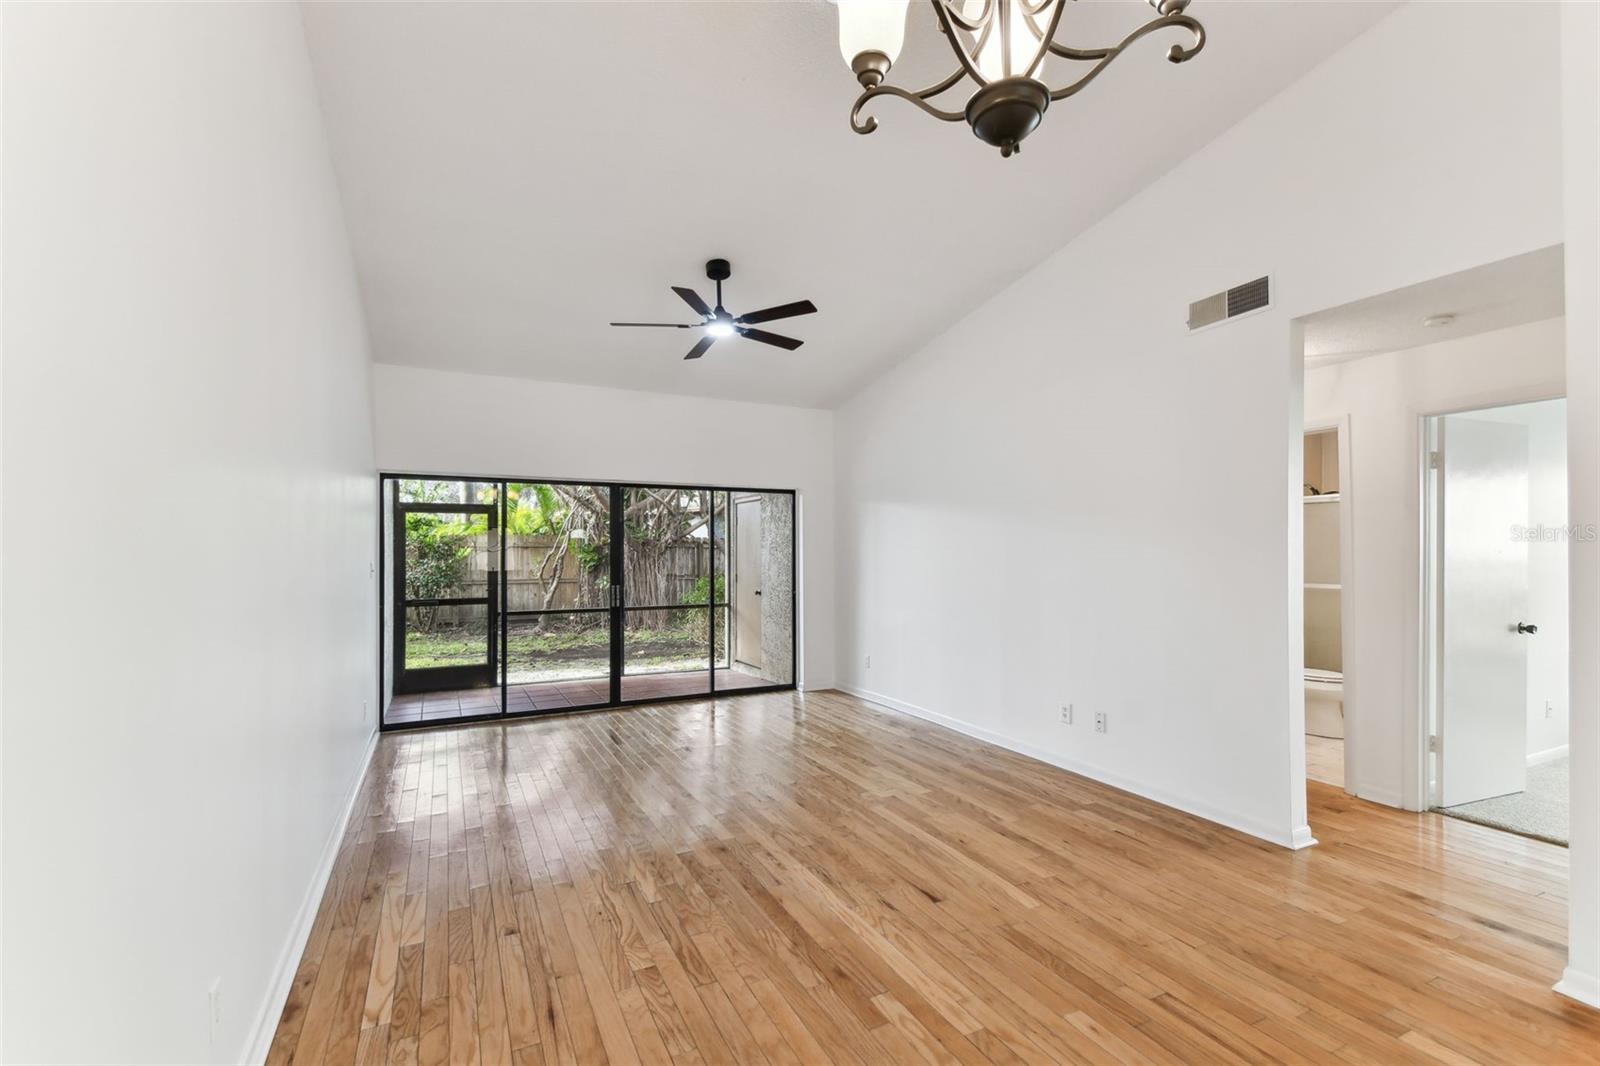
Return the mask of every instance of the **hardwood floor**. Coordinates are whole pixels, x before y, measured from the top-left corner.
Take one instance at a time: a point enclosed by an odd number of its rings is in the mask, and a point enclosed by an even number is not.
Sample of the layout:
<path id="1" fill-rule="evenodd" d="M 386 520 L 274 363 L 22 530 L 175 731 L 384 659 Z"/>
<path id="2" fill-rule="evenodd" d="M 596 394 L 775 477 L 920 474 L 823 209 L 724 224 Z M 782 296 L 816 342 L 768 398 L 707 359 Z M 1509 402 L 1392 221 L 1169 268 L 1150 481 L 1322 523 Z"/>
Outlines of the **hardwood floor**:
<path id="1" fill-rule="evenodd" d="M 835 694 L 785 692 L 382 737 L 271 1049 L 271 1063 L 933 1063 L 1158 1062 L 1543 1063 L 1600 1061 L 1600 1016 L 1549 991 L 1564 962 L 1566 851 L 1467 823 L 1370 806 L 1317 783 L 1309 787 L 1316 849 L 1286 851 L 948 731 Z"/>

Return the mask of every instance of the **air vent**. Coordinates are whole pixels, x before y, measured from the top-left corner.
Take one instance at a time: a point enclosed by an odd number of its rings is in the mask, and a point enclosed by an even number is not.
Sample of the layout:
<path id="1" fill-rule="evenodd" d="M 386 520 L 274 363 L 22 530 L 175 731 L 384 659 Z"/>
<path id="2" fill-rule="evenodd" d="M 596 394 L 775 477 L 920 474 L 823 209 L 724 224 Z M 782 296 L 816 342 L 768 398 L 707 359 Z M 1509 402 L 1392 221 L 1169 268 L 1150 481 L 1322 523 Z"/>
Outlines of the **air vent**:
<path id="1" fill-rule="evenodd" d="M 1270 302 L 1269 277 L 1264 276 L 1190 303 L 1187 327 L 1193 331 L 1269 306 Z"/>
<path id="2" fill-rule="evenodd" d="M 1266 307 L 1269 302 L 1269 279 L 1265 276 L 1227 290 L 1227 316 L 1231 318 L 1246 312 Z"/>

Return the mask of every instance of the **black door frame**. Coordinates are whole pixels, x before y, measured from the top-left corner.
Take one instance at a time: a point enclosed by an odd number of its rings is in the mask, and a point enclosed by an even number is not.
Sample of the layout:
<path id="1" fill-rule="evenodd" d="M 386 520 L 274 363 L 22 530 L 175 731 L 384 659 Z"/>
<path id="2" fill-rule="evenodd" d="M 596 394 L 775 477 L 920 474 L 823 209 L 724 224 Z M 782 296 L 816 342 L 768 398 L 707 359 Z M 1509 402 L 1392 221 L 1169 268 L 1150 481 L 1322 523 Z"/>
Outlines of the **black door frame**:
<path id="1" fill-rule="evenodd" d="M 378 700 L 381 731 L 488 722 L 508 718 L 538 717 L 657 703 L 696 700 L 797 689 L 799 666 L 798 634 L 801 591 L 798 580 L 799 518 L 797 490 L 662 482 L 539 477 L 432 474 L 386 471 L 379 473 L 379 574 L 384 572 L 386 551 L 394 551 L 394 587 L 386 596 L 380 580 Z M 383 688 L 386 647 L 383 632 L 389 602 L 403 603 L 404 512 L 410 510 L 489 514 L 489 528 L 499 532 L 498 567 L 490 572 L 490 675 L 500 691 L 498 711 L 428 721 L 391 723 L 387 719 Z M 712 551 L 708 582 L 708 691 L 682 695 L 623 699 L 626 615 L 628 610 L 677 609 L 698 605 L 627 605 L 626 600 L 622 501 L 627 488 L 655 488 L 706 493 L 708 501 L 708 551 Z M 790 678 L 789 682 L 720 690 L 716 687 L 718 612 L 726 609 L 732 629 L 732 602 L 717 600 L 714 545 L 717 496 L 720 492 L 727 503 L 727 522 L 731 525 L 734 495 L 781 495 L 790 497 Z M 608 489 L 611 508 L 609 557 L 611 597 L 606 607 L 510 612 L 507 582 L 501 578 L 506 556 L 506 524 L 502 514 L 509 484 L 547 484 L 580 485 Z M 609 679 L 608 702 L 540 711 L 512 711 L 507 708 L 509 623 L 512 617 L 603 612 L 609 613 Z M 389 481 L 455 481 L 492 487 L 496 496 L 493 504 L 402 504 L 397 489 L 392 503 L 386 495 Z M 395 694 L 400 694 L 403 658 L 403 615 L 396 615 L 393 642 Z M 393 508 L 394 543 L 387 546 L 383 535 L 384 511 Z"/>
<path id="2" fill-rule="evenodd" d="M 499 506 L 464 503 L 405 503 L 397 499 L 394 504 L 393 527 L 394 577 L 392 597 L 397 606 L 394 631 L 394 693 L 411 694 L 457 689 L 492 687 L 498 683 L 497 672 L 503 628 L 498 618 L 502 604 L 498 567 L 487 571 L 484 595 L 480 597 L 411 598 L 406 595 L 405 572 L 406 516 L 410 514 L 441 514 L 484 515 L 490 538 L 504 539 L 499 527 Z M 440 667 L 407 668 L 405 656 L 405 610 L 426 607 L 465 607 L 482 606 L 485 610 L 485 661 L 481 664 Z"/>

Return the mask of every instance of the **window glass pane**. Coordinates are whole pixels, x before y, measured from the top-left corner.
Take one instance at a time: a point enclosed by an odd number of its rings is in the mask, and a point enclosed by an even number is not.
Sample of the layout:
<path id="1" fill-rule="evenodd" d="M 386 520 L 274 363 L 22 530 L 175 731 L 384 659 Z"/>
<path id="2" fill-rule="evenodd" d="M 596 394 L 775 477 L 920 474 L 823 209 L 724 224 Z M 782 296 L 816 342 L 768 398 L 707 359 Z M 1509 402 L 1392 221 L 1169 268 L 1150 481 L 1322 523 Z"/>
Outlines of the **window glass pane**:
<path id="1" fill-rule="evenodd" d="M 510 617 L 507 626 L 507 683 L 513 685 L 609 677 L 610 620 L 606 611 L 552 614 L 533 617 Z"/>
<path id="2" fill-rule="evenodd" d="M 709 613 L 703 606 L 672 609 L 630 609 L 625 613 L 624 634 L 624 672 L 630 674 L 704 671 L 709 668 Z"/>
<path id="3" fill-rule="evenodd" d="M 732 665 L 730 632 L 731 610 L 726 605 L 713 608 L 713 614 L 715 626 L 715 637 L 713 655 L 716 669 L 720 671 L 729 669 Z"/>
<path id="4" fill-rule="evenodd" d="M 623 546 L 625 606 L 660 607 L 707 603 L 710 592 L 709 546 L 711 534 L 710 493 L 699 489 L 631 486 L 624 489 Z"/>
<path id="5" fill-rule="evenodd" d="M 491 482 L 479 482 L 452 480 L 409 479 L 397 479 L 398 495 L 402 503 L 464 503 L 469 504 L 492 503 L 495 498 L 495 484 Z"/>
<path id="6" fill-rule="evenodd" d="M 404 611 L 405 667 L 407 671 L 426 669 L 487 664 L 489 653 L 488 615 L 486 605 L 475 604 L 441 607 L 409 607 Z"/>
<path id="7" fill-rule="evenodd" d="M 730 533 L 729 492 L 719 490 L 712 493 L 711 560 L 713 603 L 727 603 L 727 598 L 731 548 L 729 540 Z"/>
<path id="8" fill-rule="evenodd" d="M 487 581 L 498 549 L 498 535 L 491 535 L 487 514 L 404 512 L 404 593 L 407 601 L 486 596 Z"/>
<path id="9" fill-rule="evenodd" d="M 606 607 L 610 601 L 610 488 L 603 485 L 540 483 L 512 483 L 507 486 L 506 545 L 507 608 L 509 612 Z"/>
<path id="10" fill-rule="evenodd" d="M 709 607 L 683 607 L 670 609 L 631 609 L 625 612 L 622 693 L 622 699 L 643 699 L 709 692 Z"/>
<path id="11" fill-rule="evenodd" d="M 564 613 L 508 619 L 507 708 L 513 714 L 603 705 L 610 701 L 610 615 L 604 611 Z"/>
<path id="12" fill-rule="evenodd" d="M 386 479 L 381 481 L 381 510 L 383 571 L 380 577 L 380 587 L 382 599 L 382 679 L 381 700 L 386 713 L 394 694 L 395 657 L 394 653 L 398 606 L 393 601 L 394 580 L 396 569 L 394 527 L 396 516 L 394 508 L 397 486 L 395 481 Z"/>

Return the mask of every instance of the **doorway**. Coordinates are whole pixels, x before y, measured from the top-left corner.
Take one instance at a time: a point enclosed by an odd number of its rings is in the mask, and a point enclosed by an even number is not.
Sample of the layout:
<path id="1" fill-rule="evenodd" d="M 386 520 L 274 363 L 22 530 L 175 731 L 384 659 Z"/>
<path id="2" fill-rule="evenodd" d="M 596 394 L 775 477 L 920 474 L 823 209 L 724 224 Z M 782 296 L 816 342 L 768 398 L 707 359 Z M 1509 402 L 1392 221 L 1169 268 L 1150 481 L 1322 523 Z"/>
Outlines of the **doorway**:
<path id="1" fill-rule="evenodd" d="M 498 507 L 480 502 L 480 487 L 472 483 L 417 481 L 413 491 L 395 500 L 392 532 L 394 602 L 401 605 L 393 632 L 394 693 L 409 695 L 455 691 L 467 694 L 497 685 L 498 615 L 500 604 L 497 569 L 487 557 L 498 546 L 497 527 Z M 429 639 L 435 632 L 448 632 L 448 640 Z"/>
<path id="2" fill-rule="evenodd" d="M 380 479 L 383 504 L 382 721 L 385 728 L 498 717 L 574 711 L 642 702 L 794 687 L 796 621 L 794 492 L 696 486 L 550 480 L 445 479 L 386 474 Z"/>
<path id="3" fill-rule="evenodd" d="M 1426 606 L 1430 803 L 1443 814 L 1563 845 L 1568 837 L 1566 432 L 1565 400 L 1555 399 L 1436 415 L 1426 419 Z"/>
<path id="4" fill-rule="evenodd" d="M 1347 572 L 1350 536 L 1346 488 L 1349 476 L 1348 421 L 1309 426 L 1303 442 L 1302 500 L 1303 506 L 1303 623 L 1306 777 L 1341 788 L 1347 788 L 1347 769 L 1344 654 L 1344 583 Z"/>
<path id="5" fill-rule="evenodd" d="M 761 506 L 759 498 L 747 496 L 737 499 L 735 509 L 734 595 L 738 608 L 738 627 L 735 633 L 734 659 L 737 664 L 758 674 L 762 666 L 761 627 L 761 597 L 763 593 L 760 582 L 761 536 Z"/>

